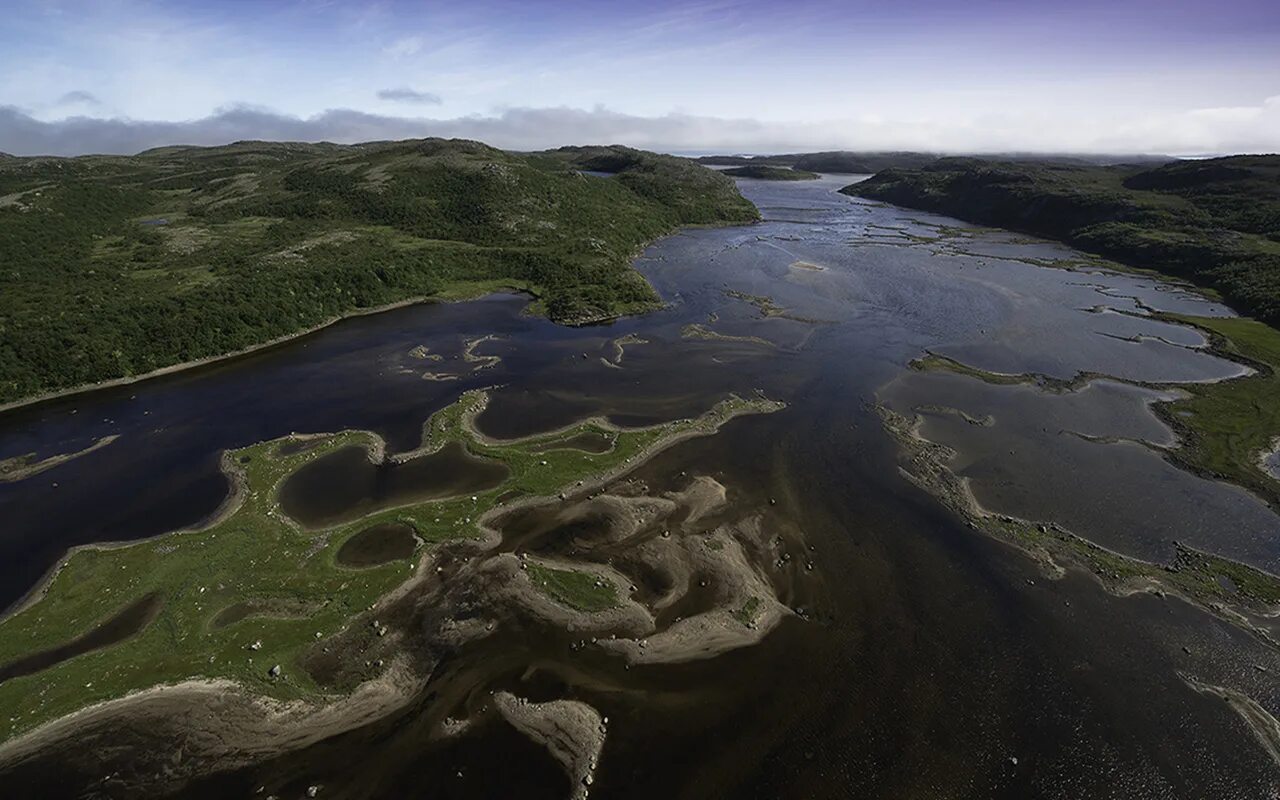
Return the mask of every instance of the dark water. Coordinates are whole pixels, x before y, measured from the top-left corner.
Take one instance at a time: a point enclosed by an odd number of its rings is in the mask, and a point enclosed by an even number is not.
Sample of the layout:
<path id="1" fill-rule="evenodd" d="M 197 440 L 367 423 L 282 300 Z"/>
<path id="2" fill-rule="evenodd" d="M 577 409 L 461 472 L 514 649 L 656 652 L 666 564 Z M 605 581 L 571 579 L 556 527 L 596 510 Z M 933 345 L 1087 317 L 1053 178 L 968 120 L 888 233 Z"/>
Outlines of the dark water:
<path id="1" fill-rule="evenodd" d="M 1158 558 L 1178 539 L 1274 570 L 1280 563 L 1280 520 L 1244 491 L 1179 472 L 1152 447 L 1173 441 L 1148 408 L 1160 393 L 1109 380 L 1064 395 L 908 371 L 908 361 L 930 350 L 990 370 L 1072 377 L 1083 371 L 1154 383 L 1211 380 L 1240 374 L 1239 366 L 1206 353 L 1198 332 L 1143 317 L 1147 308 L 1225 315 L 1221 307 L 1143 277 L 1036 267 L 1025 260 L 1074 258 L 1069 250 L 996 232 L 930 242 L 943 220 L 835 195 L 842 178 L 802 183 L 741 183 L 769 221 L 749 228 L 688 231 L 650 246 L 638 264 L 671 305 L 665 311 L 600 327 L 568 330 L 520 315 L 520 298 L 405 309 L 346 322 L 297 343 L 226 365 L 0 416 L 0 454 L 69 452 L 111 432 L 123 436 L 116 444 L 0 490 L 0 592 L 13 601 L 71 544 L 144 536 L 197 521 L 217 508 L 227 488 L 216 466 L 220 450 L 287 433 L 364 428 L 383 434 L 393 452 L 415 448 L 423 419 L 470 387 L 497 386 L 479 426 L 501 438 L 554 429 L 595 414 L 634 425 L 695 415 L 730 393 L 764 392 L 789 404 L 780 414 L 735 420 L 717 436 L 681 444 L 635 472 L 655 493 L 680 490 L 687 475 L 710 475 L 728 488 L 731 509 L 760 509 L 812 547 L 813 572 L 773 582 L 784 601 L 806 613 L 788 618 L 759 644 L 704 661 L 621 669 L 552 628 L 513 627 L 450 655 L 423 696 L 401 712 L 289 755 L 182 787 L 182 797 L 250 796 L 261 786 L 289 798 L 318 782 L 327 797 L 564 797 L 569 787 L 549 757 L 491 714 L 460 738 L 432 735 L 442 718 L 480 713 L 492 688 L 535 699 L 584 699 L 612 720 L 592 797 L 1266 798 L 1280 791 L 1280 769 L 1228 703 L 1192 689 L 1182 676 L 1242 692 L 1274 714 L 1280 711 L 1280 655 L 1257 639 L 1174 599 L 1109 596 L 1086 574 L 1050 581 L 1023 554 L 975 534 L 898 474 L 896 446 L 882 430 L 871 403 L 925 414 L 923 434 L 958 451 L 954 466 L 991 509 L 1053 521 L 1121 552 Z M 290 514 L 317 525 L 410 495 L 381 491 L 377 471 L 360 452 L 299 482 Z M 29 796 L 75 796 L 115 768 L 128 775 L 129 749 L 102 756 L 60 752 L 12 770 L 7 781 Z M 532 520 L 513 527 L 509 547 L 556 554 L 585 549 L 566 530 Z M 689 323 L 773 343 L 685 339 L 680 330 Z M 502 360 L 486 370 L 460 357 L 468 338 L 497 333 L 476 351 Z M 788 315 L 770 318 L 725 290 L 771 297 Z M 627 334 L 642 336 L 614 369 L 611 341 Z M 446 359 L 425 363 L 408 354 L 419 343 Z M 459 375 L 455 381 L 424 380 L 424 371 Z"/>
<path id="2" fill-rule="evenodd" d="M 30 675 L 77 656 L 118 643 L 134 635 L 154 619 L 163 604 L 163 597 L 154 592 L 139 599 L 89 631 L 71 641 L 53 648 L 35 653 L 7 664 L 0 664 L 0 682 L 26 675 Z"/>
<path id="3" fill-rule="evenodd" d="M 311 462 L 287 478 L 281 487 L 279 497 L 282 511 L 307 527 L 322 527 L 362 517 L 380 509 L 489 489 L 501 484 L 510 472 L 504 464 L 471 455 L 461 443 L 453 442 L 434 452 L 403 461 L 372 463 L 364 446 L 345 447 Z"/>
<path id="4" fill-rule="evenodd" d="M 605 453 L 612 449 L 613 441 L 609 435 L 600 432 L 588 431 L 535 447 L 534 451 L 548 451 L 562 449 L 570 449 L 593 453 Z"/>
<path id="5" fill-rule="evenodd" d="M 337 552 L 335 558 L 340 565 L 359 568 L 373 566 L 407 558 L 416 550 L 417 542 L 414 529 L 409 525 L 393 522 L 378 524 L 360 531 L 345 542 Z"/>

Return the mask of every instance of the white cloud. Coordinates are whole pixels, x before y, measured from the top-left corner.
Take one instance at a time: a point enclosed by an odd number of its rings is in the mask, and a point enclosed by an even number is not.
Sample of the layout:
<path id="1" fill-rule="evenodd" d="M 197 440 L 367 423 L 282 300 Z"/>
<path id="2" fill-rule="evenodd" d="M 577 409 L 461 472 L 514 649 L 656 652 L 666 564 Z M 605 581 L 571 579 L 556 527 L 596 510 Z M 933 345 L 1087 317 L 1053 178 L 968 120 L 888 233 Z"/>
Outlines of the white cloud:
<path id="1" fill-rule="evenodd" d="M 438 105 L 442 103 L 441 97 L 434 93 L 416 90 L 406 87 L 379 90 L 376 95 L 381 100 L 419 104 L 429 104 Z"/>
<path id="2" fill-rule="evenodd" d="M 1199 109 L 1125 117 L 1089 117 L 1078 113 L 1006 112 L 965 118 L 950 116 L 904 118 L 869 113 L 847 119 L 798 123 L 679 114 L 644 116 L 621 113 L 599 106 L 592 109 L 515 107 L 488 114 L 442 119 L 382 115 L 347 109 L 333 109 L 308 117 L 289 116 L 262 107 L 239 105 L 222 108 L 207 117 L 175 122 L 77 116 L 53 121 L 40 120 L 15 107 L 0 107 L 0 150 L 21 155 L 37 154 L 130 153 L 167 144 L 214 145 L 245 139 L 351 142 L 433 136 L 477 139 L 502 148 L 529 150 L 572 144 L 617 143 L 670 152 L 789 152 L 826 149 L 895 150 L 972 153 L 1008 151 L 1196 154 L 1280 151 L 1280 98 L 1272 97 L 1258 104 L 1229 110 Z"/>

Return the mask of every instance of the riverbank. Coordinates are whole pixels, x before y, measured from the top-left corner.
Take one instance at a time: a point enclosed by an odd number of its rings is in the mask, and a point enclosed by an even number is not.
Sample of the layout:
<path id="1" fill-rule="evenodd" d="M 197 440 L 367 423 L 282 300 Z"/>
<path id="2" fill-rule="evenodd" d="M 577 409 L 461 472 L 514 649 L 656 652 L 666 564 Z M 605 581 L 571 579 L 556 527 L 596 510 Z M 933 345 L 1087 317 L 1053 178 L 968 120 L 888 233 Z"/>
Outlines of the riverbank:
<path id="1" fill-rule="evenodd" d="M 1053 523 L 1043 523 L 989 511 L 980 505 L 966 482 L 949 467 L 955 452 L 926 438 L 919 433 L 920 416 L 908 417 L 881 405 L 876 408 L 886 429 L 902 446 L 901 469 L 905 477 L 936 498 L 972 528 L 1020 549 L 1040 564 L 1050 578 L 1061 577 L 1066 568 L 1084 569 L 1111 593 L 1121 596 L 1142 591 L 1160 596 L 1176 595 L 1267 643 L 1271 647 L 1280 649 L 1280 640 L 1267 622 L 1280 614 L 1280 578 L 1253 567 L 1177 544 L 1175 560 L 1166 564 L 1151 563 L 1104 548 Z"/>
<path id="2" fill-rule="evenodd" d="M 473 142 L 425 140 L 347 146 L 316 146 L 246 143 L 210 148 L 171 148 L 131 158 L 16 160 L 0 166 L 9 183 L 50 183 L 29 213 L 0 214 L 0 259 L 15 268 L 0 278 L 0 314 L 11 321 L 4 352 L 0 354 L 0 401 L 10 406 L 80 387 L 108 385 L 269 345 L 349 315 L 464 291 L 480 282 L 532 290 L 549 319 L 574 326 L 655 307 L 659 298 L 630 262 L 636 250 L 686 225 L 743 224 L 758 220 L 759 212 L 725 176 L 684 159 L 616 147 L 566 149 L 539 154 L 512 154 Z M 593 164 L 613 173 L 607 180 L 580 174 Z M 154 189 L 175 174 L 185 176 L 173 189 Z M 243 170 L 245 180 L 224 178 L 232 170 Z"/>

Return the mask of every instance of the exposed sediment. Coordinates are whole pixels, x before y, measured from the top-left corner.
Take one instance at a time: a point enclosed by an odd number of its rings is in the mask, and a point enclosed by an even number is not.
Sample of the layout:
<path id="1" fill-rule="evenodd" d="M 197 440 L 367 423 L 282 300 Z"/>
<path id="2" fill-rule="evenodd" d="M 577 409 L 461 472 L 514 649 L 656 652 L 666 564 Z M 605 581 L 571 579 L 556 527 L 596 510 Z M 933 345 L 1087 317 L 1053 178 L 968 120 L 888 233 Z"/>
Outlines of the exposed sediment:
<path id="1" fill-rule="evenodd" d="M 1232 709 L 1237 712 L 1258 741 L 1275 762 L 1280 766 L 1280 722 L 1256 701 L 1241 692 L 1230 688 L 1203 683 L 1183 673 L 1181 678 L 1190 686 L 1199 692 L 1217 697 L 1227 702 Z"/>
<path id="2" fill-rule="evenodd" d="M 545 747 L 554 760 L 561 765 L 574 788 L 571 797 L 584 799 L 588 795 L 605 741 L 607 726 L 600 714 L 588 704 L 577 701 L 561 700 L 539 703 L 533 703 L 506 692 L 499 692 L 494 695 L 494 704 L 506 720 L 532 740 Z"/>
<path id="3" fill-rule="evenodd" d="M 1280 645 L 1264 622 L 1280 614 L 1280 578 L 1250 566 L 1175 543 L 1175 559 L 1167 564 L 1151 563 L 1107 549 L 1053 523 L 1041 523 L 992 512 L 979 505 L 966 481 L 948 467 L 956 452 L 925 438 L 919 433 L 920 417 L 909 418 L 881 405 L 876 407 L 885 426 L 902 446 L 901 471 L 909 480 L 935 496 L 973 528 L 1018 547 L 1039 562 L 1051 577 L 1061 576 L 1068 567 L 1082 568 L 1095 576 L 1105 589 L 1120 596 L 1141 592 L 1177 595 L 1247 632 L 1275 649 Z"/>
<path id="4" fill-rule="evenodd" d="M 419 561 L 364 609 L 340 622 L 329 600 L 314 610 L 328 621 L 311 621 L 304 606 L 298 618 L 239 617 L 206 633 L 227 646 L 249 682 L 217 674 L 172 681 L 82 706 L 0 745 L 0 771 L 10 772 L 51 752 L 109 774 L 123 750 L 106 746 L 112 736 L 128 736 L 134 792 L 174 792 L 195 776 L 252 764 L 386 717 L 429 690 L 443 660 L 498 637 L 564 638 L 622 664 L 671 663 L 708 657 L 756 642 L 789 613 L 774 585 L 795 579 L 781 554 L 781 533 L 766 534 L 760 513 L 732 507 L 722 484 L 706 476 L 689 477 L 671 491 L 655 493 L 625 475 L 655 455 L 690 437 L 710 435 L 735 416 L 780 409 L 773 401 L 734 399 L 700 418 L 640 429 L 620 429 L 598 419 L 526 440 L 490 440 L 474 429 L 475 416 L 485 407 L 485 394 L 471 393 L 424 425 L 422 446 L 395 459 L 435 452 L 461 435 L 489 457 L 513 459 L 512 491 L 505 484 L 472 497 L 454 498 L 376 514 L 311 536 L 312 545 L 299 562 L 312 577 L 328 576 L 340 548 L 372 525 L 404 519 L 427 542 Z M 380 437 L 359 431 L 295 437 L 248 448 L 223 460 L 244 487 L 227 525 L 249 514 L 287 539 L 308 535 L 279 512 L 274 490 L 293 471 L 343 447 L 361 446 L 374 463 L 388 458 Z M 567 720 L 587 720 L 589 706 L 556 700 L 513 711 L 512 723 L 545 745 L 579 788 L 592 773 L 600 750 L 587 733 L 561 731 Z M 532 448 L 603 428 L 614 444 L 604 453 Z M 336 572 L 331 598 L 359 574 L 373 586 L 397 573 L 390 566 Z M 225 594 L 204 604 L 204 587 L 193 586 L 180 602 L 214 615 L 227 608 Z M 307 642 L 294 652 L 256 631 L 289 631 L 295 625 Z M 553 587 L 530 578 L 536 569 L 554 570 L 562 580 Z M 189 676 L 204 672 L 205 654 L 192 651 Z M 140 545 L 157 553 L 172 548 L 162 537 Z M 189 534 L 191 547 L 222 529 Z M 222 662 L 222 651 L 214 649 L 207 663 Z M 165 767 L 181 751 L 181 767 Z M 433 521 L 450 535 L 432 533 Z M 564 537 L 566 524 L 579 533 Z M 440 720 L 453 711 L 441 706 Z"/>
<path id="5" fill-rule="evenodd" d="M 11 483 L 29 478 L 72 460 L 86 455 L 111 444 L 120 438 L 115 434 L 100 437 L 92 444 L 78 451 L 53 455 L 42 459 L 37 459 L 34 453 L 28 453 L 0 460 L 0 483 Z"/>

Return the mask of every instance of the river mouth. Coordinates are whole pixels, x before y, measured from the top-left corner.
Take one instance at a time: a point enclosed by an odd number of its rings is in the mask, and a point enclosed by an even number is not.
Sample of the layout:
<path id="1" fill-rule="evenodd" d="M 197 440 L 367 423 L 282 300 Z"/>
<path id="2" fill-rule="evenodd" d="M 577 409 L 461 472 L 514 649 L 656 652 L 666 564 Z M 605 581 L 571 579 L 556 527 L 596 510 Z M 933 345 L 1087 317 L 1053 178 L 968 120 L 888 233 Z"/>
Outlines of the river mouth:
<path id="1" fill-rule="evenodd" d="M 627 427 L 695 417 L 731 394 L 783 400 L 786 410 L 734 421 L 718 434 L 684 442 L 604 485 L 535 492 L 497 487 L 507 477 L 458 447 L 407 461 L 375 464 L 361 446 L 319 456 L 280 486 L 280 509 L 318 541 L 395 524 L 403 508 L 491 491 L 517 507 L 495 517 L 493 541 L 455 541 L 407 551 L 412 532 L 372 534 L 337 561 L 354 581 L 397 568 L 417 582 L 390 608 L 351 608 L 350 640 L 324 636 L 285 677 L 302 670 L 336 694 L 385 680 L 402 658 L 430 675 L 403 703 L 303 747 L 155 782 L 146 754 L 172 760 L 185 718 L 236 742 L 234 702 L 207 706 L 196 696 L 108 722 L 87 720 L 72 737 L 19 765 L 0 764 L 0 780 L 29 796 L 68 797 L 112 774 L 120 797 L 302 796 L 314 784 L 328 797 L 398 798 L 426 784 L 445 796 L 565 797 L 574 785 L 547 749 L 520 732 L 493 704 L 503 691 L 534 702 L 580 701 L 610 719 L 591 793 L 600 796 L 934 796 L 942 786 L 957 797 L 1170 796 L 1261 797 L 1280 784 L 1280 770 L 1231 704 L 1194 687 L 1230 687 L 1276 714 L 1277 651 L 1263 639 L 1174 596 L 1112 594 L 1089 572 L 1057 574 L 1022 550 L 977 532 L 900 472 L 900 444 L 885 432 L 877 406 L 920 419 L 920 435 L 954 453 L 947 463 L 991 511 L 1061 526 L 1126 556 L 1165 560 L 1175 540 L 1270 568 L 1280 549 L 1274 514 L 1249 494 L 1176 468 L 1165 456 L 1177 437 L 1151 410 L 1182 383 L 1237 376 L 1240 366 L 1207 350 L 1199 331 L 1151 318 L 1149 308 L 1218 316 L 1227 309 L 1139 275 L 1031 264 L 1081 258 L 1065 248 L 986 230 L 948 239 L 948 221 L 833 194 L 845 178 L 797 184 L 742 184 L 767 218 L 751 228 L 688 230 L 652 245 L 636 263 L 670 305 L 648 316 L 587 329 L 563 329 L 521 314 L 527 300 L 503 295 L 471 304 L 410 308 L 345 323 L 253 359 L 0 417 L 14 452 L 60 452 L 50 443 L 122 434 L 122 442 L 0 488 L 0 565 L 10 600 L 20 595 L 73 544 L 144 536 L 200 522 L 227 497 L 221 451 L 298 432 L 371 430 L 395 453 L 420 447 L 424 420 L 468 389 L 490 388 L 490 402 L 474 423 L 495 441 L 552 431 L 599 415 Z M 550 574 L 544 617 L 483 593 L 570 567 L 615 580 L 619 609 L 643 607 L 652 619 L 651 644 L 629 651 L 565 601 L 590 605 L 599 586 Z M 717 609 L 752 622 L 750 597 L 775 598 L 783 618 L 755 642 L 700 659 L 658 662 L 662 633 Z M 223 627 L 247 640 L 219 657 L 246 663 L 255 632 L 278 622 L 269 609 L 227 609 Z M 991 373 L 1044 375 L 1040 383 L 989 384 L 969 375 L 913 370 L 908 364 L 930 353 Z M 607 452 L 604 435 L 549 442 L 538 458 Z M 723 486 L 725 505 L 697 513 L 691 487 Z M 481 370 L 463 357 L 469 343 L 492 333 L 483 352 L 501 354 Z M 277 455 L 310 459 L 311 450 L 289 443 Z M 713 532 L 732 527 L 743 558 Z M 420 346 L 443 357 L 439 366 L 409 355 Z M 690 324 L 735 339 L 684 336 Z M 459 376 L 453 381 L 422 380 L 426 368 Z M 254 415 L 220 414 L 233 401 Z"/>
<path id="2" fill-rule="evenodd" d="M 388 461 L 375 465 L 363 446 L 347 446 L 313 461 L 289 476 L 279 490 L 280 507 L 287 515 L 310 528 L 320 528 L 357 519 L 384 508 L 484 491 L 500 485 L 509 473 L 502 464 L 472 456 L 461 443 L 451 442 L 436 452 L 401 461 Z"/>

